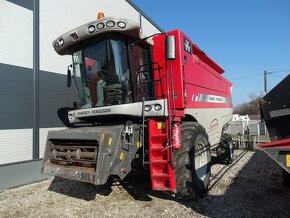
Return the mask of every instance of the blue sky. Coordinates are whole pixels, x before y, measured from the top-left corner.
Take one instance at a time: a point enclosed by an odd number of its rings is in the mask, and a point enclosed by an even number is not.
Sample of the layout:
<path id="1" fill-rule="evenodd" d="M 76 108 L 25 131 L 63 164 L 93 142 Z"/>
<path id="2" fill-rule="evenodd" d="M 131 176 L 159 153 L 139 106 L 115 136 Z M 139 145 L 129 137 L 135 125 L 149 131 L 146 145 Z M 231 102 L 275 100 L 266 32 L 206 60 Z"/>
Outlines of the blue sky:
<path id="1" fill-rule="evenodd" d="M 216 1 L 212 0 L 181 0 L 177 1 L 161 0 L 156 1 L 142 0 L 134 0 L 134 3 L 140 7 L 153 21 L 166 31 L 174 29 L 179 29 L 186 33 L 203 51 L 220 65 L 227 72 L 223 75 L 234 83 L 233 98 L 234 105 L 240 104 L 248 101 L 250 94 L 262 95 L 264 89 L 263 80 L 263 70 L 272 71 L 289 70 L 288 72 L 273 73 L 268 78 L 268 88 L 272 88 L 287 75 L 290 71 L 290 0 L 220 0 Z"/>

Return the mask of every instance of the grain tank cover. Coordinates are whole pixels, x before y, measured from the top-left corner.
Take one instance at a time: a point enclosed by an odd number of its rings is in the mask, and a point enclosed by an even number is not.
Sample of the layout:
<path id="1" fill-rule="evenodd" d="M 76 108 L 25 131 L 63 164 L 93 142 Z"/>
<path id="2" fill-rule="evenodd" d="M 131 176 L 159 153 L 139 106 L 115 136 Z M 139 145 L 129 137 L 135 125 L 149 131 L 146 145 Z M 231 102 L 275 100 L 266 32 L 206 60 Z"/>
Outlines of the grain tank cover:
<path id="1" fill-rule="evenodd" d="M 127 19 L 108 17 L 102 19 L 93 21 L 83 25 L 68 32 L 64 34 L 59 37 L 53 42 L 53 46 L 56 52 L 60 55 L 72 54 L 75 48 L 79 43 L 97 36 L 107 33 L 112 33 L 116 32 L 128 36 L 134 40 L 138 41 L 145 37 L 141 34 L 139 25 L 133 21 Z M 150 41 L 146 43 L 151 44 Z"/>

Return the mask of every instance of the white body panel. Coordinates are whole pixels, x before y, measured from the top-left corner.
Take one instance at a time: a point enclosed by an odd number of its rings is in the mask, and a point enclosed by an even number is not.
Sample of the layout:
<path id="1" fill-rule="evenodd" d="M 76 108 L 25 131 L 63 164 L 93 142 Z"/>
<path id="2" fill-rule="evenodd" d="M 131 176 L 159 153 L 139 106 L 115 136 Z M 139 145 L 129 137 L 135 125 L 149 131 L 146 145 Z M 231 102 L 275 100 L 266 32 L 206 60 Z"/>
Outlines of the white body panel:
<path id="1" fill-rule="evenodd" d="M 211 146 L 213 146 L 219 143 L 221 135 L 224 125 L 228 123 L 232 118 L 232 114 L 233 110 L 232 108 L 194 108 L 192 109 L 185 109 L 185 114 L 187 114 L 193 116 L 198 122 L 198 123 L 204 127 L 208 135 Z"/>

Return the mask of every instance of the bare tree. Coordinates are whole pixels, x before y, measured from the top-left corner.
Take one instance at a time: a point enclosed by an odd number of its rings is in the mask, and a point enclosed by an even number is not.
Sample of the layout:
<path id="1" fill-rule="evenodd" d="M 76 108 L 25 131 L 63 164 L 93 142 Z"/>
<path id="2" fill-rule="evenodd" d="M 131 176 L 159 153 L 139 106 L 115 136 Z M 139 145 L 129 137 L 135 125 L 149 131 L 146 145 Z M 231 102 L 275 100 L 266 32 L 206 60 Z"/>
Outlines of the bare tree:
<path id="1" fill-rule="evenodd" d="M 234 107 L 234 113 L 243 114 L 256 115 L 260 115 L 260 107 L 259 102 L 262 97 L 262 95 L 259 95 L 259 96 L 254 93 L 250 93 L 249 96 L 250 101 L 245 103 L 239 104 L 238 105 Z"/>

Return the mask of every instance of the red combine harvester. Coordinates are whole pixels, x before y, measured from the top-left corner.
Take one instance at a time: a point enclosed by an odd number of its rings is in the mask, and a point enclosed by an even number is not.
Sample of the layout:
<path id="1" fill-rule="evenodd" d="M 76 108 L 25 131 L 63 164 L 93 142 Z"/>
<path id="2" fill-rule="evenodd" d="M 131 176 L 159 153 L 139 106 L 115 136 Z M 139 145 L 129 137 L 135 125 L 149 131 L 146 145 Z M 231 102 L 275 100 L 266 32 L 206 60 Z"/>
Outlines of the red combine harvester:
<path id="1" fill-rule="evenodd" d="M 147 37 L 142 35 L 138 24 L 127 19 L 107 17 L 103 17 L 95 21 L 85 24 L 62 35 L 53 42 L 53 46 L 56 52 L 61 55 L 72 55 L 72 65 L 68 67 L 68 87 L 73 77 L 79 98 L 78 107 L 68 113 L 68 118 L 73 127 L 65 130 L 49 132 L 45 151 L 42 172 L 47 174 L 99 185 L 105 184 L 109 176 L 116 177 L 122 180 L 134 168 L 150 170 L 152 189 L 175 194 L 177 198 L 188 199 L 203 196 L 207 191 L 209 183 L 211 164 L 211 151 L 216 150 L 225 163 L 230 163 L 232 158 L 232 144 L 231 139 L 228 135 L 223 133 L 225 128 L 232 117 L 231 91 L 232 85 L 229 81 L 222 77 L 223 69 L 219 66 L 194 44 L 183 32 L 176 30 Z"/>
<path id="2" fill-rule="evenodd" d="M 277 85 L 267 94 L 261 99 L 260 104 L 262 119 L 264 119 L 266 125 L 271 139 L 271 143 L 260 144 L 259 146 L 264 150 L 266 154 L 274 160 L 278 165 L 282 167 L 283 171 L 282 175 L 284 184 L 290 188 L 290 100 L 289 102 L 290 96 L 289 88 L 290 86 L 290 74 Z"/>

